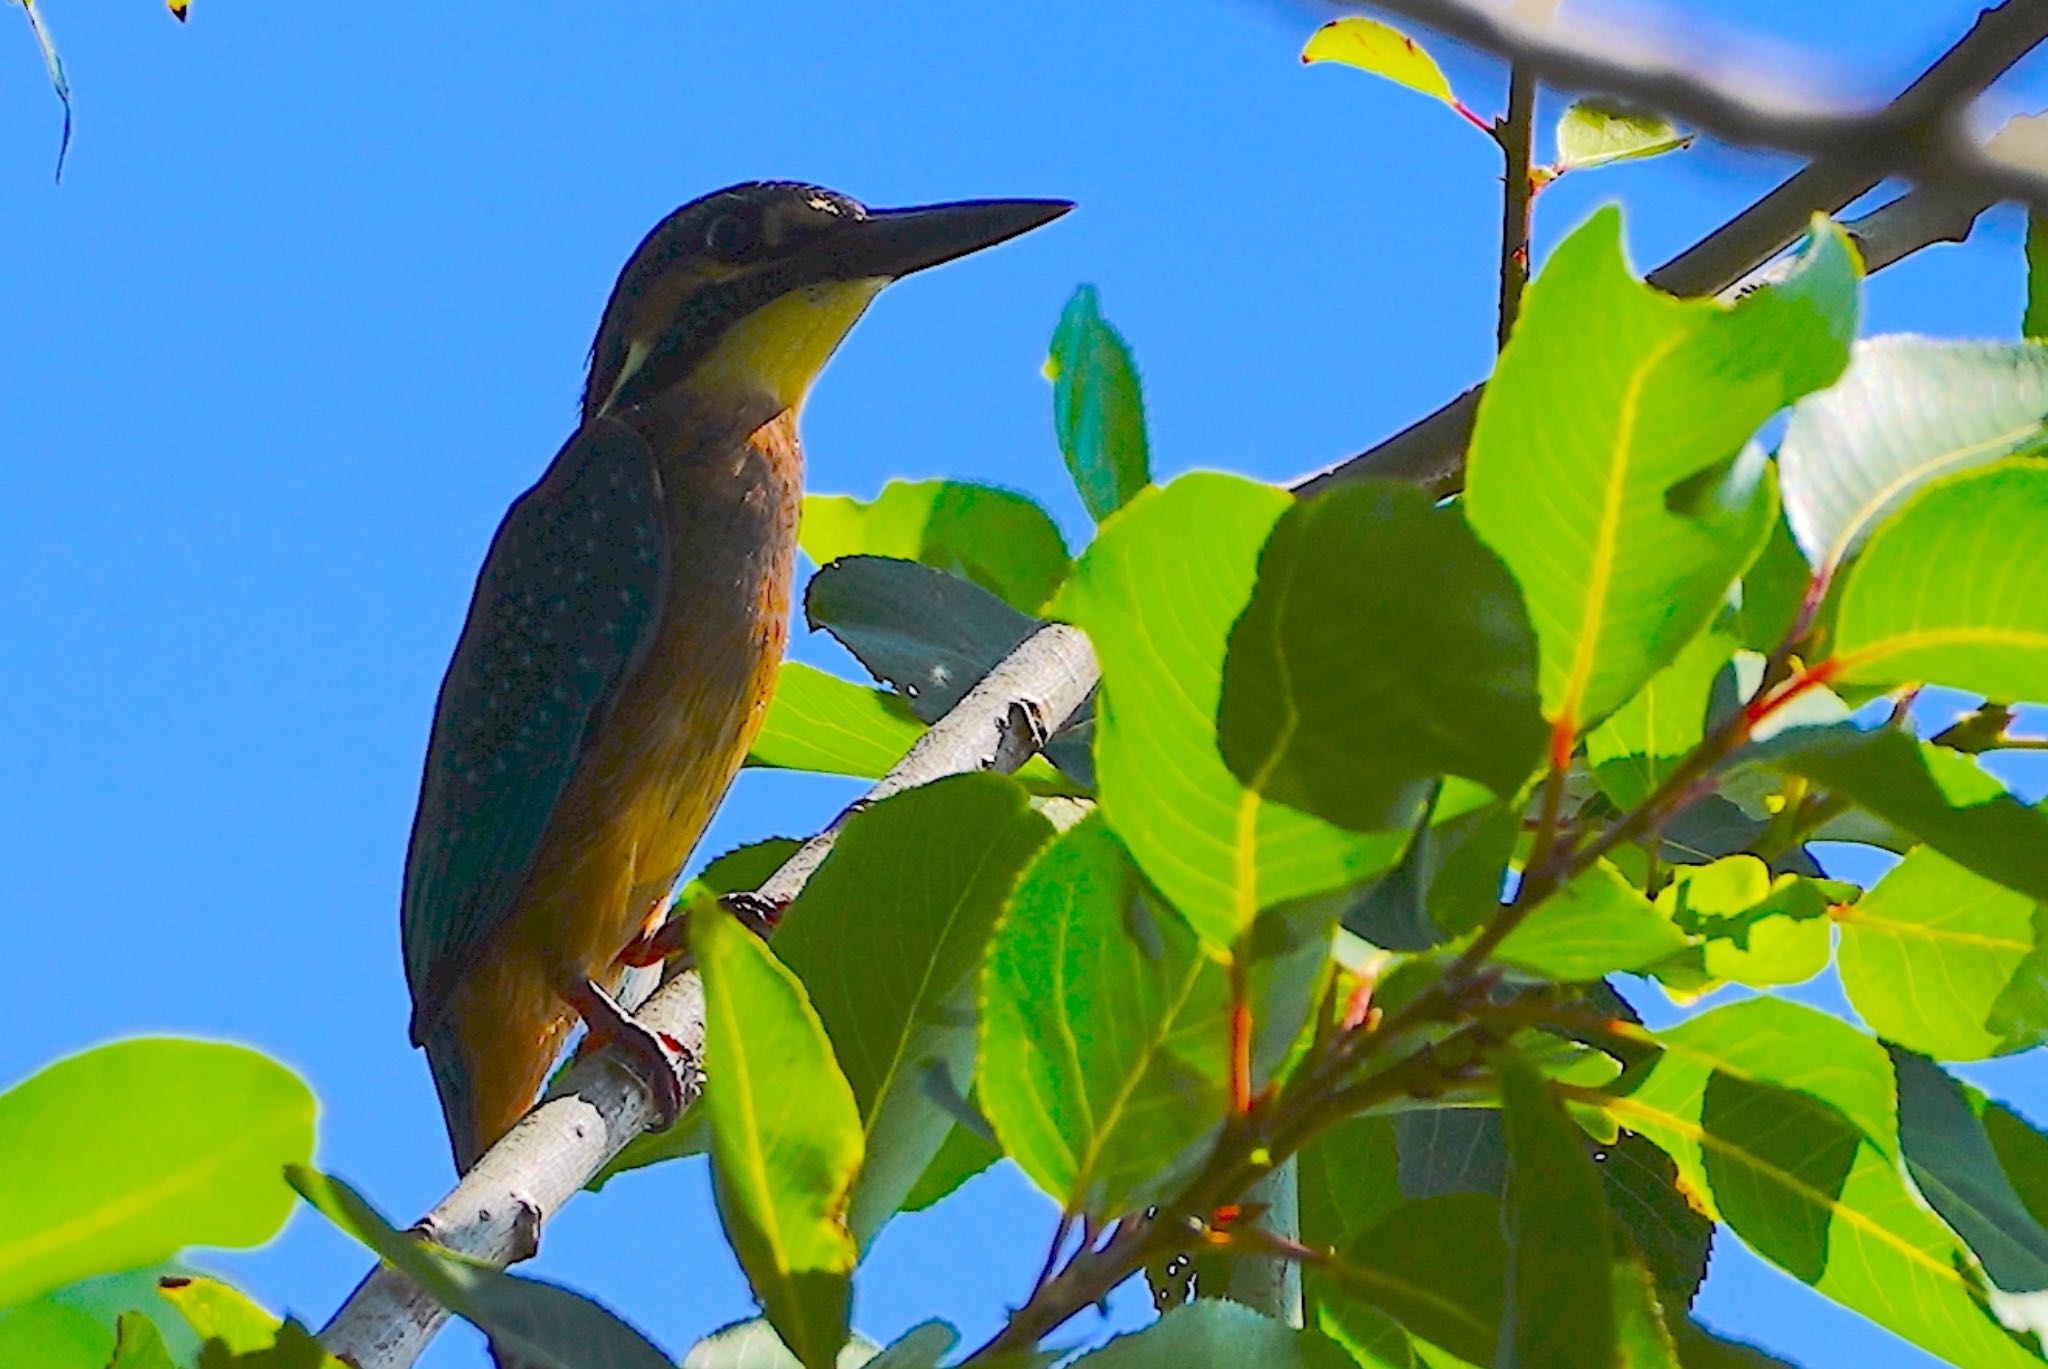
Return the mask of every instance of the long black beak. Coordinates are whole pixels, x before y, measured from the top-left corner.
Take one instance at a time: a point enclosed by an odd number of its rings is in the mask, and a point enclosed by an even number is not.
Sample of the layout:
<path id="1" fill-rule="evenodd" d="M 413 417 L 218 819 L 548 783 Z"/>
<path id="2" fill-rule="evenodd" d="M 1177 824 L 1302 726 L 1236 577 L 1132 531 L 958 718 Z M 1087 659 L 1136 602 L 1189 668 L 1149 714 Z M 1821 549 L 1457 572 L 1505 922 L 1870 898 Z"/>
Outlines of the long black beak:
<path id="1" fill-rule="evenodd" d="M 833 234 L 829 242 L 832 273 L 843 279 L 898 278 L 1001 243 L 1054 220 L 1074 207 L 1070 201 L 1020 199 L 971 201 L 877 211 Z"/>

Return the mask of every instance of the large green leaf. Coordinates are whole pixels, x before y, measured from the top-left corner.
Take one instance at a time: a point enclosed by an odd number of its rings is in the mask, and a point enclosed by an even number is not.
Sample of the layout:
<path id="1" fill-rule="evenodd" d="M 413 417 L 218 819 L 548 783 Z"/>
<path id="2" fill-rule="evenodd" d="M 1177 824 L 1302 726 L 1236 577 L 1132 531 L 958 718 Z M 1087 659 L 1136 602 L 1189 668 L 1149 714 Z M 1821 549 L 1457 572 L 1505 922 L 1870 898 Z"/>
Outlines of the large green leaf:
<path id="1" fill-rule="evenodd" d="M 1606 1105 L 1618 1124 L 1648 1136 L 1676 1159 L 1685 1184 L 1752 1249 L 1817 1290 L 1939 1356 L 1984 1369 L 2040 1362 L 1999 1325 L 1981 1298 L 1961 1242 L 1923 1207 L 1901 1175 L 1891 1067 L 1878 1043 L 1820 1012 L 1778 1000 L 1757 998 L 1704 1014 L 1659 1036 L 1664 1053 L 1623 1077 Z"/>
<path id="2" fill-rule="evenodd" d="M 1962 343 L 1900 334 L 1857 342 L 1851 364 L 1838 385 L 1802 400 L 1793 411 L 1779 455 L 1785 510 L 1802 549 L 1815 565 L 1829 571 L 1841 565 L 1883 519 L 1929 481 L 2009 454 L 2048 437 L 2048 348 L 2030 344 Z"/>
<path id="3" fill-rule="evenodd" d="M 116 1327 L 116 1342 L 112 1359 L 104 1369 L 178 1369 L 163 1337 L 151 1320 L 142 1312 L 126 1312 L 119 1317 Z M 332 1362 L 336 1369 L 347 1369 L 337 1360 Z"/>
<path id="4" fill-rule="evenodd" d="M 973 1077 L 975 979 L 992 929 L 1020 871 L 1053 830 L 1014 781 L 993 774 L 949 777 L 888 799 L 850 821 L 827 860 L 784 915 L 775 938 L 775 954 L 804 983 L 861 1112 L 867 1158 L 854 1188 L 847 1221 L 863 1246 L 901 1205 L 956 1123 L 932 1097 L 925 1082 L 934 1071 L 961 1082 Z"/>
<path id="5" fill-rule="evenodd" d="M 2048 1289 L 2048 1229 L 2030 1212 L 2015 1189 L 1985 1129 L 1970 1090 L 1921 1055 L 1895 1047 L 1889 1048 L 1898 1079 L 1902 1151 L 1908 1170 L 1921 1194 L 1970 1247 L 1995 1285 L 2008 1292 L 2031 1293 Z"/>
<path id="6" fill-rule="evenodd" d="M 1235 776 L 1249 788 L 1357 831 L 1404 826 L 1413 820 L 1421 786 L 1442 773 L 1465 776 L 1505 796 L 1515 794 L 1537 763 L 1547 735 L 1535 695 L 1535 644 L 1515 582 L 1501 562 L 1474 537 L 1455 508 L 1439 508 L 1413 486 L 1361 481 L 1297 503 L 1283 514 L 1265 543 L 1251 600 L 1230 634 L 1218 719 L 1222 751 Z"/>
<path id="7" fill-rule="evenodd" d="M 1218 747 L 1216 726 L 1228 636 L 1252 594 L 1261 546 L 1293 499 L 1280 490 L 1237 477 L 1197 472 L 1145 493 L 1105 524 L 1051 609 L 1086 630 L 1103 666 L 1094 757 L 1102 810 L 1139 866 L 1212 947 L 1228 948 L 1266 906 L 1349 885 L 1393 863 L 1404 843 L 1402 833 L 1359 835 L 1266 799 L 1237 782 Z"/>
<path id="8" fill-rule="evenodd" d="M 1716 678 L 1728 668 L 1739 646 L 1731 636 L 1717 629 L 1693 638 L 1672 660 L 1586 737 L 1586 756 L 1600 790 L 1621 810 L 1631 809 L 1648 798 L 1698 745 L 1704 733 Z"/>
<path id="9" fill-rule="evenodd" d="M 766 718 L 747 758 L 747 765 L 873 778 L 884 775 L 920 737 L 925 729 L 903 702 L 888 692 L 848 682 L 802 662 L 784 662 Z"/>
<path id="10" fill-rule="evenodd" d="M 1866 731 L 1847 725 L 1791 729 L 1754 749 L 1759 758 L 1840 794 L 1977 873 L 2042 901 L 2048 901 L 2048 864 L 2038 853 L 2048 849 L 2048 812 L 2020 805 L 1997 779 L 1979 767 L 1972 758 L 1924 743 L 1892 727 Z"/>
<path id="11" fill-rule="evenodd" d="M 2032 339 L 2048 336 L 2048 227 L 2039 214 L 2029 214 L 2024 249 L 2027 272 L 2027 293 L 2022 322 L 2022 336 Z"/>
<path id="12" fill-rule="evenodd" d="M 1688 938 L 1664 916 L 1610 862 L 1598 862 L 1537 906 L 1497 947 L 1495 959 L 1536 973 L 1571 982 L 1597 979 L 1609 973 L 1641 969 L 1687 948 Z"/>
<path id="13" fill-rule="evenodd" d="M 1541 650 L 1541 693 L 1546 714 L 1571 731 L 1595 722 L 1626 700 L 1711 619 L 1728 589 L 1765 543 L 1775 512 L 1769 469 L 1749 439 L 1777 409 L 1840 375 L 1855 322 L 1858 266 L 1840 229 L 1818 221 L 1798 263 L 1781 284 L 1751 293 L 1730 308 L 1708 300 L 1675 300 L 1634 279 L 1623 260 L 1619 212 L 1605 209 L 1560 244 L 1529 291 L 1515 331 L 1479 407 L 1470 455 L 1466 499 L 1471 524 L 1521 582 Z"/>
<path id="14" fill-rule="evenodd" d="M 1845 682 L 1876 685 L 1933 682 L 1984 694 L 2001 701 L 2048 702 L 2048 557 L 2038 553 L 2048 522 L 2048 462 L 2017 459 L 1949 478 L 1926 487 L 1880 528 L 1848 572 L 1836 621 L 1835 658 Z M 2043 348 L 2043 407 L 2048 411 L 2048 348 Z"/>
<path id="15" fill-rule="evenodd" d="M 1348 1323 L 1347 1308 L 1361 1304 L 1397 1321 L 1410 1332 L 1471 1362 L 1482 1364 L 1492 1361 L 1501 1322 L 1508 1255 L 1499 1203 L 1493 1197 L 1472 1193 L 1450 1193 L 1400 1204 L 1379 1221 L 1340 1245 L 1329 1274 L 1356 1302 L 1331 1304 L 1330 1317 L 1340 1327 Z M 1371 1333 L 1369 1321 L 1358 1329 L 1361 1336 Z"/>
<path id="16" fill-rule="evenodd" d="M 1939 1059 L 1974 1060 L 2033 1046 L 2048 1037 L 2048 948 L 2043 947 L 2043 909 L 2027 897 L 1977 875 L 1930 847 L 1915 848 L 1854 907 L 1841 910 L 1840 974 L 1851 1004 L 1878 1035 Z"/>
<path id="17" fill-rule="evenodd" d="M 1071 564 L 1062 536 L 1048 515 L 1027 496 L 1003 489 L 958 480 L 890 481 L 874 501 L 862 502 L 845 495 L 809 495 L 804 499 L 801 540 L 804 551 L 820 566 L 857 554 L 902 558 L 955 573 L 993 592 L 1021 611 L 1034 612 L 1050 597 Z"/>
<path id="18" fill-rule="evenodd" d="M 107 1369 L 115 1347 L 115 1332 L 96 1318 L 76 1308 L 39 1298 L 0 1312 L 0 1363 L 47 1369 Z"/>
<path id="19" fill-rule="evenodd" d="M 1076 1369 L 1231 1369 L 1354 1369 L 1343 1349 L 1317 1333 L 1290 1328 L 1241 1305 L 1206 1298 L 1171 1310 L 1145 1330 L 1120 1336 L 1102 1348 L 1072 1361 Z"/>
<path id="20" fill-rule="evenodd" d="M 830 1366 L 846 1341 L 851 1276 L 857 1248 L 846 1221 L 847 1205 L 863 1155 L 862 1123 L 855 1099 L 802 984 L 754 934 L 716 904 L 692 923 L 692 945 L 701 968 L 706 1008 L 705 1060 L 715 1196 L 725 1231 L 767 1316 L 790 1349 L 811 1369 Z"/>
<path id="21" fill-rule="evenodd" d="M 393 1228 L 372 1206 L 344 1182 L 295 1164 L 286 1171 L 290 1182 L 313 1207 L 456 1314 L 486 1332 L 502 1357 L 527 1369 L 670 1369 L 672 1361 L 636 1330 L 596 1302 L 557 1285 L 520 1277 L 460 1256 Z"/>
<path id="22" fill-rule="evenodd" d="M 1054 420 L 1057 439 L 1075 484 L 1089 513 L 1100 522 L 1125 504 L 1150 482 L 1149 451 L 1139 379 L 1129 348 L 1117 331 L 1101 316 L 1095 287 L 1084 285 L 1077 289 L 1062 313 L 1050 344 L 1045 370 L 1054 385 Z"/>
<path id="23" fill-rule="evenodd" d="M 0 1191 L 0 1307 L 79 1279 L 162 1260 L 189 1246 L 252 1247 L 279 1231 L 295 1204 L 280 1176 L 283 1165 L 311 1158 L 317 1104 L 305 1084 L 286 1067 L 254 1051 L 231 1045 L 179 1039 L 137 1039 L 106 1045 L 53 1064 L 0 1096 L 0 1173 L 15 1176 Z"/>
<path id="24" fill-rule="evenodd" d="M 1067 1212 L 1103 1218 L 1119 1215 L 1165 1194 L 1222 1122 L 1228 1106 L 1229 975 L 1170 910 L 1149 899 L 1113 833 L 1094 815 L 1056 838 L 1026 870 L 996 931 L 982 976 L 978 1084 L 980 1102 L 1007 1154 Z"/>
<path id="25" fill-rule="evenodd" d="M 212 1349 L 223 1354 L 255 1353 L 275 1343 L 282 1319 L 234 1287 L 213 1277 L 164 1277 L 159 1285 L 161 1296 L 173 1306 L 195 1334 Z"/>
<path id="26" fill-rule="evenodd" d="M 1540 1073 L 1521 1054 L 1505 1049 L 1492 1056 L 1501 1090 L 1509 1164 L 1504 1214 L 1508 1244 L 1505 1309 L 1495 1369 L 1613 1369 L 1619 1354 L 1612 1281 L 1609 1218 L 1601 1182 L 1578 1129 L 1550 1096 Z"/>

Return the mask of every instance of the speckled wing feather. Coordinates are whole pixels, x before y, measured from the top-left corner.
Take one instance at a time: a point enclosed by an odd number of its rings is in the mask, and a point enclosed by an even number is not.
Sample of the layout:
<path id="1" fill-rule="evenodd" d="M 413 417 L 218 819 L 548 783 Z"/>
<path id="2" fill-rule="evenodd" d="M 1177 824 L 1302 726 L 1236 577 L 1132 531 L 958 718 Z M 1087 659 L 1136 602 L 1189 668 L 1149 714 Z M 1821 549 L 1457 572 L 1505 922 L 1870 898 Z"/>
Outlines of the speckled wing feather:
<path id="1" fill-rule="evenodd" d="M 401 917 L 406 967 L 414 1004 L 412 1035 L 417 1044 L 445 1005 L 454 980 L 511 912 L 557 804 L 602 716 L 653 631 L 667 577 L 667 554 L 660 532 L 658 476 L 645 440 L 627 425 L 602 416 L 585 425 L 562 450 L 540 482 L 513 504 L 492 542 L 438 700 L 407 864 Z"/>

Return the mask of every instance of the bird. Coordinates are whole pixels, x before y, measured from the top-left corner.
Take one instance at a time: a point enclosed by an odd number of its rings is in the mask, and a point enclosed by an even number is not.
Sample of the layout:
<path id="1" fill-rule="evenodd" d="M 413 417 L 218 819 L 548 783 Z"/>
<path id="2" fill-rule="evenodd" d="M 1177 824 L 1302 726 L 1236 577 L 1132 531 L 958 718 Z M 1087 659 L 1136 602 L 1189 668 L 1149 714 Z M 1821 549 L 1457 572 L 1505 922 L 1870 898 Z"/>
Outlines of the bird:
<path id="1" fill-rule="evenodd" d="M 538 481 L 510 506 L 490 545 L 436 702 L 404 872 L 401 930 L 414 1045 L 425 1048 L 458 1172 L 465 1172 L 525 1114 L 579 1017 L 593 1040 L 618 1042 L 649 1086 L 660 1121 L 673 1123 L 683 1103 L 672 1047 L 632 1019 L 614 996 L 629 965 L 654 963 L 674 942 L 661 928 L 670 891 L 762 724 L 787 640 L 803 472 L 797 420 L 816 375 L 874 298 L 892 281 L 1039 228 L 1073 207 L 1061 199 L 978 200 L 875 211 L 840 193 L 796 182 L 748 182 L 695 199 L 663 218 L 629 257 L 605 306 L 589 356 L 577 427 Z"/>

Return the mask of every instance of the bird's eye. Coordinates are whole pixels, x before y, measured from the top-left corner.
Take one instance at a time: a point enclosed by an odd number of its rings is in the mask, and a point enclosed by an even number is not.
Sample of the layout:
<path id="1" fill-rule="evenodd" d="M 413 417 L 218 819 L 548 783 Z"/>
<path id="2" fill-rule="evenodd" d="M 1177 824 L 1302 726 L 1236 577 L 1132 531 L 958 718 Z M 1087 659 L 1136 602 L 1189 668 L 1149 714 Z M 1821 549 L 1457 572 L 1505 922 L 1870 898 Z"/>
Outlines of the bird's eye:
<path id="1" fill-rule="evenodd" d="M 753 221 L 741 215 L 727 214 L 715 219 L 706 229 L 704 241 L 708 252 L 721 259 L 731 261 L 742 257 L 755 244 L 756 230 Z"/>

